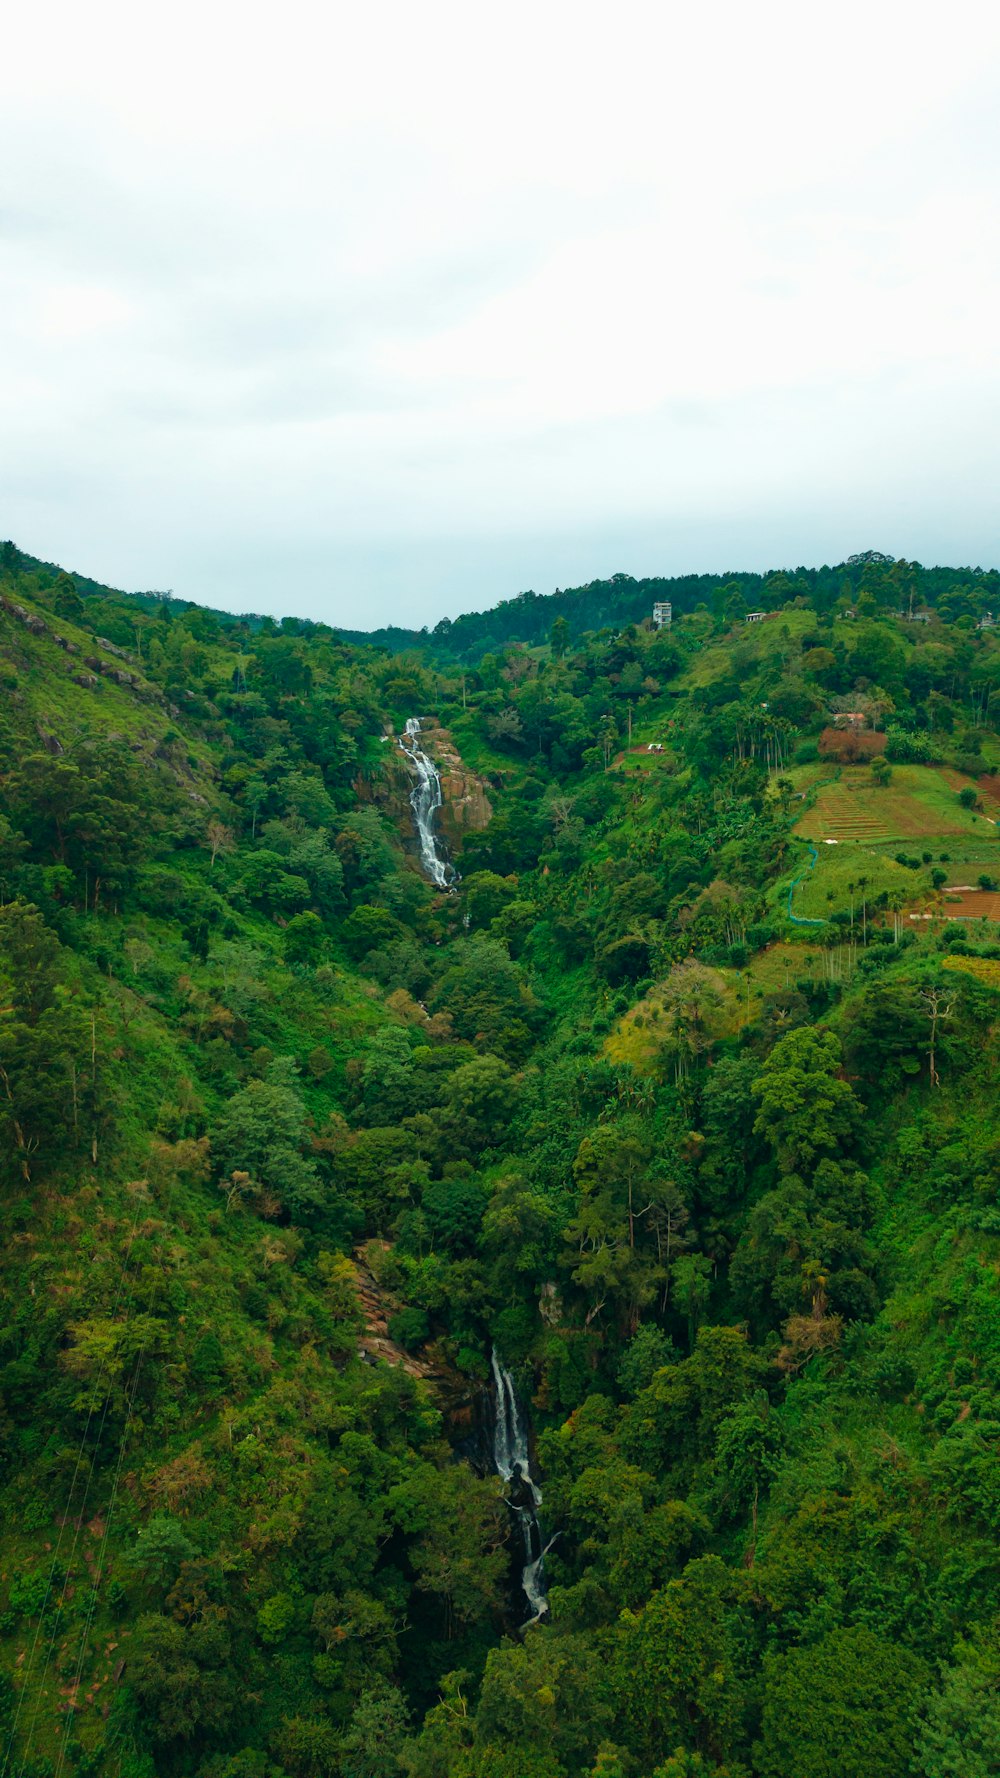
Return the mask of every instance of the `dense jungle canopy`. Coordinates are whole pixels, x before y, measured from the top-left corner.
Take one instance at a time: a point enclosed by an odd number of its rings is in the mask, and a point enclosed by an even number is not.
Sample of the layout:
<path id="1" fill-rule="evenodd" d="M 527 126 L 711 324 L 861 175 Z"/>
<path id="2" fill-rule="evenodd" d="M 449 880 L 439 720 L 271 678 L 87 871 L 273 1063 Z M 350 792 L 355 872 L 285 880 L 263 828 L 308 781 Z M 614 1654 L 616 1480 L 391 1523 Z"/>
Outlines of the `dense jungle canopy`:
<path id="1" fill-rule="evenodd" d="M 984 1778 L 1000 1767 L 1000 726 L 1000 575 L 975 569 L 930 569 L 870 552 L 832 568 L 641 581 L 622 576 L 414 631 L 365 636 L 317 623 L 226 615 L 158 594 L 128 596 L 27 557 L 11 542 L 0 547 L 0 1739 L 3 1778 Z M 482 1453 L 495 1353 L 529 1412 L 544 1514 L 549 1612 L 524 1630 L 508 1494 Z M 441 834 L 460 876 L 445 894 L 419 868 L 400 733 L 414 717 L 441 772 Z"/>

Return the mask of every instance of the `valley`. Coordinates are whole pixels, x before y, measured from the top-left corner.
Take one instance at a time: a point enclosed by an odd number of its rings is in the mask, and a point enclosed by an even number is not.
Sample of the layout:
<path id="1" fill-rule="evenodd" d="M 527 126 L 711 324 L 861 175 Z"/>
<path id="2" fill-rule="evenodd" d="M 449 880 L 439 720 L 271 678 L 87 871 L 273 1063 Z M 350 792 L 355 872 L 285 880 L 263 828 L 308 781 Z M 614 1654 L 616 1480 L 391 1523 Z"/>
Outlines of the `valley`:
<path id="1" fill-rule="evenodd" d="M 862 556 L 832 568 L 638 582 L 624 575 L 389 638 L 121 593 L 37 562 L 9 543 L 0 552 L 0 1726 L 4 1778 L 961 1778 L 988 1778 L 1000 1756 L 1000 1495 L 997 1488 L 1000 1232 L 1000 749 L 995 574 Z"/>

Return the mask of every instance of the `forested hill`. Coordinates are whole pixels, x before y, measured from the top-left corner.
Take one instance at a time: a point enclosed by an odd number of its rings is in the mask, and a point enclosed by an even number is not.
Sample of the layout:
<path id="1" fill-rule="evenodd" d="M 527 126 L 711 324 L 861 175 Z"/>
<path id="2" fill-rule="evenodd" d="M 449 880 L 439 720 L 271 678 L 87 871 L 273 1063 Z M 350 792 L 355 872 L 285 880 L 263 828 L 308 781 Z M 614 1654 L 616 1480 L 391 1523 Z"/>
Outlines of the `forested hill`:
<path id="1" fill-rule="evenodd" d="M 249 613 L 241 616 L 202 607 L 168 592 L 143 592 L 125 595 L 79 574 L 70 575 L 77 594 L 91 605 L 93 628 L 122 631 L 117 640 L 131 644 L 130 611 L 135 608 L 154 613 L 165 603 L 176 616 L 190 612 L 195 624 L 207 621 L 222 632 L 312 634 L 334 628 L 341 641 L 358 646 L 375 646 L 399 654 L 415 650 L 443 663 L 474 664 L 488 653 L 512 644 L 547 645 L 557 624 L 557 637 L 575 638 L 606 628 L 617 629 L 649 619 L 654 603 L 669 602 L 678 618 L 703 606 L 718 618 L 744 608 L 773 612 L 800 598 L 821 615 L 868 597 L 885 613 L 938 612 L 949 623 L 968 617 L 974 624 L 986 613 L 1000 612 L 1000 573 L 996 569 L 927 567 L 868 549 L 831 568 L 638 578 L 622 573 L 543 596 L 529 590 L 487 609 L 440 620 L 431 630 L 389 626 L 371 631 L 354 631 L 333 623 L 289 617 L 279 621 Z M 0 544 L 0 572 L 16 573 L 19 565 L 43 584 L 55 585 L 61 570 L 24 555 L 11 543 Z"/>
<path id="2" fill-rule="evenodd" d="M 609 583 L 463 620 L 400 653 L 305 622 L 252 623 L 154 596 L 122 596 L 7 552 L 0 556 L 0 1755 L 3 1778 L 871 1778 L 986 1778 L 1000 1768 L 1000 1128 L 1000 639 L 996 575 L 869 559 L 789 576 Z M 532 1625 L 521 1581 L 525 1481 L 496 1475 L 489 1438 L 501 1365 L 531 1423 L 549 1606 Z M 460 876 L 443 894 L 420 869 L 401 734 L 414 717 L 444 793 L 438 828 Z M 671 631 L 651 626 L 652 595 L 675 603 Z"/>

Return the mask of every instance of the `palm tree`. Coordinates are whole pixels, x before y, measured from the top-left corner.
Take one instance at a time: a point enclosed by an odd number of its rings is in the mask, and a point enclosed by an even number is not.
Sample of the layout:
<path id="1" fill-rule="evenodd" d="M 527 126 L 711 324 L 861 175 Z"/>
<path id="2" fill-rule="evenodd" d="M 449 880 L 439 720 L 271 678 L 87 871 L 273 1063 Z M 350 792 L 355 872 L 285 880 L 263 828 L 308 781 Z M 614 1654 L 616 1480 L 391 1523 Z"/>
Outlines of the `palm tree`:
<path id="1" fill-rule="evenodd" d="M 869 881 L 867 875 L 859 875 L 858 884 L 862 894 L 863 912 L 863 944 L 867 943 L 866 912 L 866 891 Z"/>

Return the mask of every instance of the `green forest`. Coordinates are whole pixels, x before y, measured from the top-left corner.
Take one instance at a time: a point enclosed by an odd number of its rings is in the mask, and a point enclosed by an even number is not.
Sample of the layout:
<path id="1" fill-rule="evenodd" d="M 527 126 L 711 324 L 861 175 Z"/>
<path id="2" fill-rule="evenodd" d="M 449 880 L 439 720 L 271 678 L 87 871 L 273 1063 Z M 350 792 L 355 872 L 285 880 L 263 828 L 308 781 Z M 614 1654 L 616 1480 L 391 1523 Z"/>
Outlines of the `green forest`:
<path id="1" fill-rule="evenodd" d="M 986 1778 L 1000 1770 L 1000 1121 L 1000 574 L 861 555 L 835 567 L 650 580 L 621 576 L 413 631 L 347 632 L 318 622 L 229 615 L 162 594 L 127 595 L 4 545 L 0 561 L 0 1778 Z M 537 1490 L 538 1599 L 524 1593 L 526 1480 L 494 1461 L 502 1411 L 517 1416 Z M 432 818 L 450 886 L 429 880 L 413 817 L 418 741 L 444 799 Z"/>

